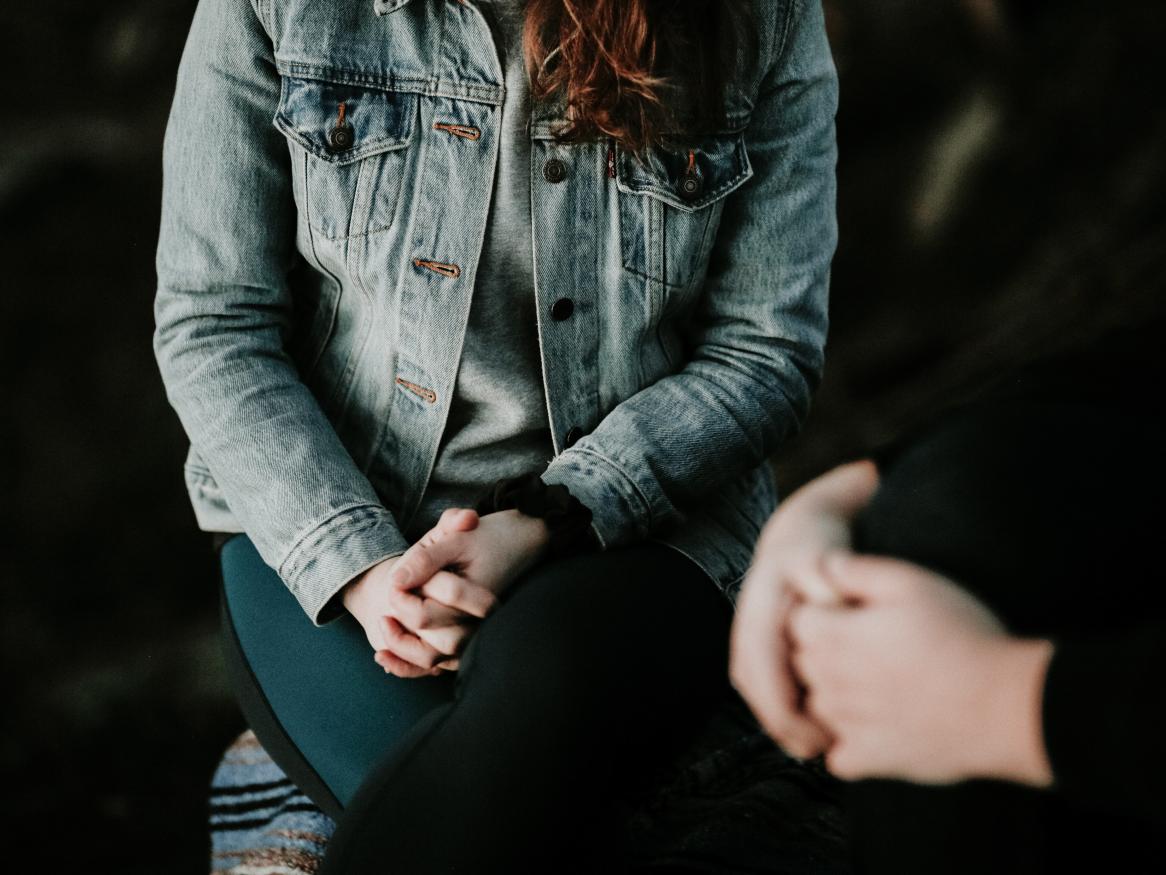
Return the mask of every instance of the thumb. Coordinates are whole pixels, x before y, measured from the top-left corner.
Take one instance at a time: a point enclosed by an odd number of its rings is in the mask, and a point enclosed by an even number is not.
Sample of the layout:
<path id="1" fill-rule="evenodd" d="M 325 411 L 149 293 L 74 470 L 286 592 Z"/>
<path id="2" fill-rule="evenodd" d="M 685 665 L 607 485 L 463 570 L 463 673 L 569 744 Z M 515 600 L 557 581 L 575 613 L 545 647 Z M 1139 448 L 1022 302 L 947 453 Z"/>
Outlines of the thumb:
<path id="1" fill-rule="evenodd" d="M 461 542 L 457 532 L 452 532 L 441 539 L 415 543 L 403 554 L 392 570 L 389 581 L 398 589 L 407 589 L 422 584 L 440 570 L 453 563 L 459 558 Z"/>
<path id="2" fill-rule="evenodd" d="M 474 509 L 468 508 L 451 507 L 443 511 L 436 528 L 443 534 L 460 531 L 470 531 L 478 527 L 479 515 Z"/>
<path id="3" fill-rule="evenodd" d="M 837 549 L 825 555 L 822 562 L 823 577 L 838 593 L 843 599 L 861 604 L 883 601 L 901 594 L 915 576 L 916 566 L 901 560 L 880 556 L 857 554 Z"/>
<path id="4" fill-rule="evenodd" d="M 879 485 L 879 471 L 872 460 L 861 460 L 841 465 L 820 476 L 802 489 L 806 495 L 812 497 L 815 504 L 825 506 L 846 520 L 851 520 L 871 501 Z"/>

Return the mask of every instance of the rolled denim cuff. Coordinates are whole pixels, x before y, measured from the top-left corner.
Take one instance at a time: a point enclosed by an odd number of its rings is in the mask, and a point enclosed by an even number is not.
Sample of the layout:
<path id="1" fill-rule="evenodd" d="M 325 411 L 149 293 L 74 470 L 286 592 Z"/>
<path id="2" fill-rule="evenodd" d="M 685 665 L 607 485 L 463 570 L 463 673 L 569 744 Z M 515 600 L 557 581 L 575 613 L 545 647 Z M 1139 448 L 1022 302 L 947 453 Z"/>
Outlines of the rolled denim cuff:
<path id="1" fill-rule="evenodd" d="M 647 537 L 651 529 L 650 506 L 637 485 L 626 472 L 605 457 L 593 451 L 576 447 L 563 453 L 548 466 L 540 478 L 547 484 L 562 484 L 592 512 L 591 528 L 602 550 L 640 541 Z"/>
<path id="2" fill-rule="evenodd" d="M 404 553 L 409 545 L 387 508 L 375 505 L 360 505 L 341 510 L 327 519 L 299 540 L 279 567 L 279 574 L 315 626 L 321 626 L 341 615 L 340 600 L 333 597 L 356 576 L 384 559 Z"/>

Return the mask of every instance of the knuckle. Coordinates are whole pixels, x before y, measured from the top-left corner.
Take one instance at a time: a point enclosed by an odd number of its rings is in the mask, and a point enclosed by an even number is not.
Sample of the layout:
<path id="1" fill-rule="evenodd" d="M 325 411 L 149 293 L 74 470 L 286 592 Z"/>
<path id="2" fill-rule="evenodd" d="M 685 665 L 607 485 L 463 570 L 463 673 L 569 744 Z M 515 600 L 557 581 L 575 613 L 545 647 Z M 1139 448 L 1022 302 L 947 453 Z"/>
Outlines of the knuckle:
<path id="1" fill-rule="evenodd" d="M 828 751 L 825 758 L 827 769 L 837 777 L 847 780 L 853 780 L 859 776 L 852 760 L 845 748 L 835 747 Z"/>
<path id="2" fill-rule="evenodd" d="M 466 587 L 462 582 L 456 579 L 451 579 L 448 584 L 448 594 L 451 601 L 456 603 L 460 603 L 464 601 L 466 597 Z"/>
<path id="3" fill-rule="evenodd" d="M 795 736 L 787 739 L 783 746 L 787 753 L 800 759 L 807 759 L 813 756 L 818 752 L 815 746 L 805 739 L 799 736 Z"/>
<path id="4" fill-rule="evenodd" d="M 384 626 L 386 631 L 385 636 L 386 642 L 400 646 L 404 640 L 404 634 L 403 630 L 398 624 L 386 622 Z"/>
<path id="5" fill-rule="evenodd" d="M 791 742 L 795 741 L 794 734 L 791 730 L 792 729 L 791 722 L 787 716 L 781 712 L 773 712 L 768 714 L 765 723 L 765 727 L 769 734 L 786 746 L 787 741 Z"/>
<path id="6" fill-rule="evenodd" d="M 802 605 L 793 609 L 790 613 L 788 623 L 791 636 L 798 643 L 808 643 L 813 640 L 815 632 L 812 616 Z"/>
<path id="7" fill-rule="evenodd" d="M 732 660 L 730 664 L 728 673 L 730 682 L 733 688 L 743 695 L 749 684 L 747 675 L 740 667 L 736 660 Z"/>
<path id="8" fill-rule="evenodd" d="M 799 758 L 805 758 L 805 750 L 800 740 L 786 732 L 774 732 L 773 736 L 785 752 L 791 756 Z"/>

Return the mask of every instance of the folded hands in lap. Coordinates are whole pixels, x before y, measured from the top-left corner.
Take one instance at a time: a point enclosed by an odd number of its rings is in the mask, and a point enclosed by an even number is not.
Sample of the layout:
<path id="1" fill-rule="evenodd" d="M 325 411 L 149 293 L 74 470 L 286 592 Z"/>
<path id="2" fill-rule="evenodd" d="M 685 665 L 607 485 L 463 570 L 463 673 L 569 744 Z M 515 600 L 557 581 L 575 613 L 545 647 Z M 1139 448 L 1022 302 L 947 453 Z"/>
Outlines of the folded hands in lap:
<path id="1" fill-rule="evenodd" d="M 459 668 L 458 658 L 479 622 L 493 610 L 501 593 L 526 569 L 539 560 L 549 538 L 544 522 L 510 509 L 481 516 L 469 509 L 452 508 L 445 511 L 436 525 L 400 556 L 387 559 L 362 574 L 343 591 L 344 605 L 363 626 L 376 660 L 385 671 L 401 677 L 422 677 Z"/>

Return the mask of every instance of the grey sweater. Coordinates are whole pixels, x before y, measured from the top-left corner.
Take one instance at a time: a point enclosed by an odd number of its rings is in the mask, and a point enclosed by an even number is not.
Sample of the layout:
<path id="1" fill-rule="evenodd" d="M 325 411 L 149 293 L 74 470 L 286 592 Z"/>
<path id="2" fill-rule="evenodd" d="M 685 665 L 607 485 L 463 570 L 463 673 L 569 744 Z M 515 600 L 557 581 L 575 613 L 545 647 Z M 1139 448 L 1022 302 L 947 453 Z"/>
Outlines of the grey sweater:
<path id="1" fill-rule="evenodd" d="M 529 113 L 529 86 L 521 55 L 522 0 L 495 0 L 480 5 L 491 21 L 505 77 L 500 150 L 490 210 L 451 407 L 433 471 L 420 504 L 404 533 L 412 540 L 424 535 L 446 507 L 471 505 L 495 480 L 546 467 L 553 455 L 540 363 L 533 281 L 532 230 L 530 204 L 530 147 L 526 126 Z"/>

